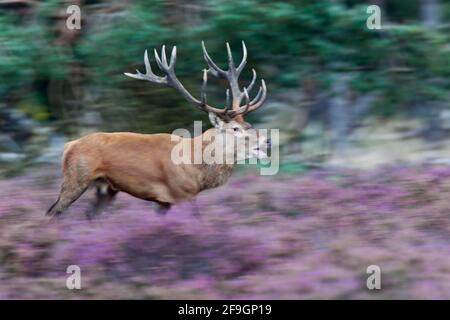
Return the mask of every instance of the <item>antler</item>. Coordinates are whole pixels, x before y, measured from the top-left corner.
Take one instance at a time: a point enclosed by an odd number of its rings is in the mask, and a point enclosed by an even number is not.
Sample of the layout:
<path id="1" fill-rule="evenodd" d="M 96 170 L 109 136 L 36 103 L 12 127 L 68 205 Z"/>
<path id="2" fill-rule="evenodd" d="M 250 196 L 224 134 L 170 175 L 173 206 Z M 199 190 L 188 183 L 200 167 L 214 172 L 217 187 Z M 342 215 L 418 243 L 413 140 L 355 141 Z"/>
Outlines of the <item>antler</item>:
<path id="1" fill-rule="evenodd" d="M 203 40 L 202 42 L 204 57 L 210 69 L 203 69 L 203 81 L 201 89 L 201 99 L 199 100 L 192 96 L 181 83 L 175 75 L 176 53 L 176 46 L 173 47 L 169 61 L 168 63 L 164 44 L 161 51 L 161 58 L 155 48 L 154 53 L 156 62 L 159 68 L 165 75 L 161 77 L 154 74 L 149 61 L 147 50 L 145 51 L 144 58 L 146 73 L 142 74 L 138 69 L 136 74 L 126 73 L 124 75 L 137 79 L 163 84 L 173 88 L 182 94 L 182 96 L 197 108 L 208 113 L 211 112 L 224 119 L 228 120 L 237 116 L 246 114 L 259 108 L 263 103 L 266 97 L 266 88 L 264 80 L 261 80 L 261 86 L 258 93 L 254 99 L 250 101 L 248 93 L 254 86 L 256 79 L 256 73 L 253 68 L 253 77 L 249 86 L 242 91 L 239 90 L 238 77 L 246 63 L 247 51 L 243 41 L 243 58 L 239 66 L 235 68 L 230 48 L 227 42 L 227 46 L 229 65 L 229 70 L 225 71 L 221 69 L 212 61 L 207 52 Z M 206 90 L 208 73 L 227 79 L 230 84 L 232 99 L 230 104 L 230 89 L 226 90 L 226 103 L 225 108 L 221 109 L 215 108 L 207 104 Z M 245 97 L 245 106 L 240 106 L 241 102 Z"/>
<path id="2" fill-rule="evenodd" d="M 261 78 L 261 85 L 257 94 L 251 102 L 248 94 L 252 89 L 256 82 L 256 71 L 252 69 L 253 76 L 251 81 L 247 88 L 240 90 L 238 81 L 240 74 L 245 66 L 247 61 L 247 50 L 244 41 L 242 41 L 243 55 L 241 62 L 237 68 L 235 66 L 230 47 L 228 42 L 226 43 L 228 58 L 228 70 L 224 70 L 217 66 L 207 52 L 204 42 L 202 40 L 202 46 L 204 58 L 209 66 L 208 72 L 217 77 L 225 79 L 228 81 L 231 89 L 232 99 L 231 106 L 232 110 L 227 112 L 228 116 L 232 118 L 236 117 L 238 115 L 244 115 L 257 109 L 263 104 L 266 98 L 267 92 L 265 81 Z M 241 106 L 242 99 L 245 99 L 245 104 Z"/>
<path id="3" fill-rule="evenodd" d="M 133 78 L 167 85 L 180 92 L 183 97 L 196 107 L 205 112 L 212 112 L 218 115 L 223 115 L 226 109 L 218 109 L 208 105 L 206 102 L 206 92 L 205 94 L 207 79 L 203 77 L 202 93 L 201 91 L 202 100 L 197 99 L 191 95 L 177 78 L 175 73 L 176 55 L 177 53 L 175 45 L 173 48 L 171 54 L 169 63 L 168 64 L 164 44 L 161 51 L 161 58 L 155 48 L 154 53 L 155 59 L 160 70 L 166 74 L 162 77 L 158 76 L 153 73 L 149 60 L 147 50 L 145 50 L 144 57 L 146 71 L 145 75 L 138 70 L 136 70 L 137 74 L 125 73 L 125 75 Z"/>

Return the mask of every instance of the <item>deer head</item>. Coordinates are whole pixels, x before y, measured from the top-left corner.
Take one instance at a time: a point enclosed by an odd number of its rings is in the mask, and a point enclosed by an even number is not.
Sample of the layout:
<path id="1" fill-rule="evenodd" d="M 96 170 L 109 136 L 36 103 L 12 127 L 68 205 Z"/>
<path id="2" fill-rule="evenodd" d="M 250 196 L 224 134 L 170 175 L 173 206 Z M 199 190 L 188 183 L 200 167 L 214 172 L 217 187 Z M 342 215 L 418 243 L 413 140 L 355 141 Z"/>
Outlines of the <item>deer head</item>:
<path id="1" fill-rule="evenodd" d="M 164 75 L 159 77 L 153 73 L 146 49 L 144 58 L 146 73 L 141 73 L 138 69 L 136 74 L 124 73 L 129 77 L 161 84 L 174 88 L 188 101 L 195 107 L 202 111 L 208 113 L 210 122 L 214 127 L 214 131 L 208 134 L 215 137 L 214 141 L 223 145 L 226 155 L 232 155 L 236 161 L 254 157 L 259 159 L 268 157 L 264 150 L 271 143 L 266 137 L 260 136 L 256 130 L 252 129 L 251 125 L 244 120 L 245 115 L 261 107 L 266 98 L 267 90 L 264 80 L 262 78 L 259 90 L 252 100 L 249 95 L 257 80 L 256 71 L 252 69 L 253 76 L 249 85 L 241 90 L 239 83 L 239 77 L 247 61 L 247 48 L 242 40 L 243 57 L 237 68 L 234 62 L 229 44 L 226 43 L 228 58 L 228 70 L 224 70 L 218 67 L 208 54 L 204 42 L 202 41 L 203 56 L 209 68 L 203 69 L 203 73 L 200 99 L 193 97 L 182 84 L 175 75 L 175 67 L 177 55 L 177 50 L 175 45 L 168 61 L 164 44 L 160 55 L 154 49 L 154 54 L 157 65 Z M 226 91 L 226 100 L 224 108 L 217 108 L 209 105 L 207 101 L 206 88 L 209 75 L 227 80 L 230 86 Z M 234 138 L 234 143 L 225 143 L 222 141 L 230 141 Z"/>

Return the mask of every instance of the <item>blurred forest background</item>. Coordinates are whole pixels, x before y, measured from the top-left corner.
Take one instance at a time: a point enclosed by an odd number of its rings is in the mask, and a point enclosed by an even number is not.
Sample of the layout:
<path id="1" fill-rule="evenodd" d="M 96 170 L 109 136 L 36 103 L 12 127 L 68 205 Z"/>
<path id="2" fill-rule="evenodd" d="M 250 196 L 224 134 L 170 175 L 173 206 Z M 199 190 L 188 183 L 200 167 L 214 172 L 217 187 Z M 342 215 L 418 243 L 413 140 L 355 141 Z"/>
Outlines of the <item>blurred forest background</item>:
<path id="1" fill-rule="evenodd" d="M 0 161 L 13 171 L 34 162 L 57 161 L 63 142 L 91 131 L 171 132 L 178 127 L 191 127 L 194 119 L 207 119 L 171 89 L 127 78 L 122 74 L 143 67 L 143 53 L 145 49 L 160 48 L 162 44 L 178 46 L 177 74 L 193 94 L 199 91 L 202 70 L 205 66 L 201 52 L 200 40 L 205 41 L 212 57 L 220 63 L 225 63 L 225 41 L 230 42 L 237 60 L 241 53 L 240 41 L 244 39 L 249 49 L 249 66 L 244 72 L 242 81 L 249 80 L 253 66 L 268 84 L 269 100 L 249 121 L 268 127 L 281 129 L 281 141 L 284 167 L 299 168 L 299 163 L 316 165 L 320 163 L 363 167 L 398 161 L 447 161 L 446 142 L 450 128 L 450 48 L 449 41 L 450 1 L 441 0 L 349 1 L 211 1 L 207 0 L 77 1 L 57 1 L 7 0 L 0 3 Z M 366 26 L 368 3 L 381 6 L 382 30 L 369 30 Z M 72 4 L 80 4 L 82 16 L 81 30 L 66 29 L 67 7 Z M 211 96 L 216 103 L 223 104 L 225 83 L 215 83 Z"/>
<path id="2" fill-rule="evenodd" d="M 350 298 L 450 299 L 450 32 L 450 0 L 297 0 L 277 2 L 262 0 L 156 0 L 66 1 L 0 0 L 0 221 L 0 299 L 47 298 L 59 299 L 148 298 L 267 299 Z M 177 75 L 194 96 L 200 89 L 203 61 L 200 41 L 204 39 L 211 57 L 223 67 L 226 61 L 225 42 L 230 42 L 236 61 L 241 57 L 241 39 L 246 43 L 250 57 L 241 81 L 250 81 L 252 66 L 268 85 L 267 104 L 246 119 L 259 127 L 280 128 L 281 168 L 277 176 L 258 176 L 252 167 L 241 167 L 225 186 L 202 193 L 198 200 L 202 218 L 196 219 L 189 204 L 177 206 L 163 218 L 153 213 L 150 204 L 122 193 L 108 212 L 88 224 L 83 214 L 93 194 L 85 194 L 58 220 L 50 225 L 43 214 L 58 195 L 60 180 L 60 158 L 64 143 L 92 131 L 170 132 L 180 127 L 191 128 L 194 120 L 208 120 L 171 89 L 126 77 L 122 73 L 142 69 L 144 49 L 178 46 Z M 81 266 L 83 290 L 66 290 L 66 267 L 73 264 Z M 368 291 L 366 268 L 374 263 L 382 269 L 382 291 Z M 369 30 L 366 26 L 368 4 L 380 5 L 382 30 Z M 81 30 L 66 29 L 67 7 L 74 4 L 81 6 Z M 226 83 L 210 81 L 208 99 L 222 106 Z"/>

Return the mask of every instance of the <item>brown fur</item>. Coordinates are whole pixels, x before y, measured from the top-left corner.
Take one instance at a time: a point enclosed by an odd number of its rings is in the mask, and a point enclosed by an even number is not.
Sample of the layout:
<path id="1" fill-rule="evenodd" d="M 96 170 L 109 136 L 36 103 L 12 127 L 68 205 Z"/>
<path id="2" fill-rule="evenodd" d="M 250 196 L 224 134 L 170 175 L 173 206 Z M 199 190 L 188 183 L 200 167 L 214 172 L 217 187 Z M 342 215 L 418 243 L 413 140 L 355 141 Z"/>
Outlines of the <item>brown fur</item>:
<path id="1" fill-rule="evenodd" d="M 172 149 L 178 142 L 191 143 L 192 139 L 186 139 L 168 134 L 143 134 L 121 132 L 117 133 L 97 133 L 91 134 L 66 144 L 63 157 L 63 169 L 64 177 L 59 198 L 56 202 L 48 211 L 48 215 L 57 215 L 61 213 L 84 193 L 90 185 L 97 185 L 97 199 L 91 211 L 95 213 L 112 201 L 119 190 L 139 198 L 159 203 L 163 211 L 169 208 L 173 204 L 192 199 L 203 190 L 216 187 L 225 183 L 231 174 L 233 165 L 182 164 L 178 165 L 174 164 L 170 158 Z M 215 133 L 214 129 L 209 129 L 202 135 L 210 135 Z M 193 139 L 202 139 L 201 135 Z M 207 145 L 202 142 L 203 148 Z"/>

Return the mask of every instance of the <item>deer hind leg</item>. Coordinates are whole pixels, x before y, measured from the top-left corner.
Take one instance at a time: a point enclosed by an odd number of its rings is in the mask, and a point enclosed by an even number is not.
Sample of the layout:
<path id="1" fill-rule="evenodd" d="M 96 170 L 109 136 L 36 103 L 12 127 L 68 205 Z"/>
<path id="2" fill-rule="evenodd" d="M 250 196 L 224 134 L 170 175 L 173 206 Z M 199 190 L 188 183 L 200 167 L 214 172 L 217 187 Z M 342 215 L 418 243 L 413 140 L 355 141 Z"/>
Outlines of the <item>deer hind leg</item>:
<path id="1" fill-rule="evenodd" d="M 96 197 L 92 204 L 91 208 L 86 212 L 86 216 L 90 219 L 98 215 L 103 211 L 113 202 L 118 191 L 111 188 L 107 183 L 101 182 L 96 182 Z"/>
<path id="2" fill-rule="evenodd" d="M 90 181 L 87 175 L 81 174 L 79 170 L 71 170 L 64 173 L 64 180 L 62 184 L 61 189 L 59 196 L 57 200 L 47 211 L 46 215 L 51 216 L 55 216 L 60 215 L 64 211 L 84 193 L 89 187 Z"/>
<path id="3" fill-rule="evenodd" d="M 47 211 L 46 215 L 51 216 L 55 216 L 60 215 L 64 211 L 74 202 L 88 189 L 89 183 L 85 183 L 74 186 L 69 182 L 65 180 L 62 185 L 60 194 L 57 200 Z"/>

